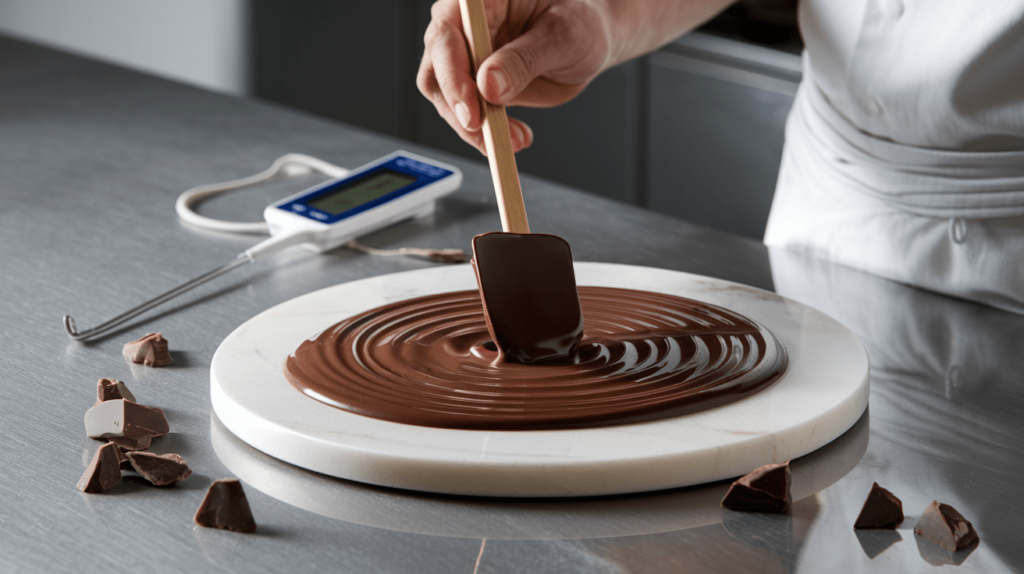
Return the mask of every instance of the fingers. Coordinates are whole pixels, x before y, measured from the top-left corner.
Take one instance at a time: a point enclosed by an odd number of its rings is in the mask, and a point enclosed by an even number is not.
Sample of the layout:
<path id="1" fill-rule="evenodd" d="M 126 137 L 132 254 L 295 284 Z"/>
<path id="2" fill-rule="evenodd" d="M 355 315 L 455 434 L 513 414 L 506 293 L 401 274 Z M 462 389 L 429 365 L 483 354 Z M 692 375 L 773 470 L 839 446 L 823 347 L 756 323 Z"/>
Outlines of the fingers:
<path id="1" fill-rule="evenodd" d="M 417 76 L 417 87 L 424 96 L 433 103 L 439 114 L 456 132 L 462 139 L 486 155 L 481 129 L 484 118 L 476 80 L 471 74 L 472 66 L 462 30 L 461 17 L 457 0 L 439 0 L 432 8 L 432 19 L 424 38 L 425 49 Z M 514 152 L 532 146 L 533 134 L 528 125 L 521 121 L 509 118 L 510 130 Z"/>
<path id="2" fill-rule="evenodd" d="M 417 78 L 417 85 L 421 92 L 435 107 L 438 113 L 463 140 L 477 148 L 480 152 L 485 154 L 485 150 L 481 131 L 479 129 L 471 131 L 465 128 L 456 116 L 454 111 L 444 96 L 435 76 L 434 68 L 429 56 L 429 52 L 425 51 Z M 476 108 L 479 115 L 479 104 Z"/>

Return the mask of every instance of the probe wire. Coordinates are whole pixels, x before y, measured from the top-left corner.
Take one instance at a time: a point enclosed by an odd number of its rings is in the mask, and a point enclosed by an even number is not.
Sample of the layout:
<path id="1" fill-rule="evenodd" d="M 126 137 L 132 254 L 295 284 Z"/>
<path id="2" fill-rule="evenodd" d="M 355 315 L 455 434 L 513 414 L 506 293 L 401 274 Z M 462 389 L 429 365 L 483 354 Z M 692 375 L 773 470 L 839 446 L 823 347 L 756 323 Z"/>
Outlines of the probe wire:
<path id="1" fill-rule="evenodd" d="M 107 331 L 144 312 L 242 265 L 253 260 L 243 252 L 234 260 L 193 279 L 123 313 L 95 327 L 81 332 L 77 331 L 74 319 L 68 315 L 63 316 L 64 327 L 69 337 L 76 341 L 82 341 Z"/>

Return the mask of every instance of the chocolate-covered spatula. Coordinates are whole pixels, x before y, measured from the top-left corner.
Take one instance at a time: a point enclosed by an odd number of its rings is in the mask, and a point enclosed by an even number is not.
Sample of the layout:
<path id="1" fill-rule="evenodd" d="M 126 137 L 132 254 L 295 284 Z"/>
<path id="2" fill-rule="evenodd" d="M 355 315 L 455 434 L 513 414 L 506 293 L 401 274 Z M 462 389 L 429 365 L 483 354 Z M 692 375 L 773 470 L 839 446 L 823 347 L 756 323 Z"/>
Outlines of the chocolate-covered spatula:
<path id="1" fill-rule="evenodd" d="M 495 344 L 507 359 L 526 363 L 569 356 L 582 338 L 583 320 L 575 281 L 570 247 L 566 241 L 554 235 L 530 233 L 520 186 L 505 108 L 480 99 L 484 114 L 483 133 L 504 232 L 485 233 L 473 239 L 474 265 L 489 330 Z M 474 72 L 491 53 L 491 44 L 483 0 L 460 0 L 463 25 L 472 57 Z"/>

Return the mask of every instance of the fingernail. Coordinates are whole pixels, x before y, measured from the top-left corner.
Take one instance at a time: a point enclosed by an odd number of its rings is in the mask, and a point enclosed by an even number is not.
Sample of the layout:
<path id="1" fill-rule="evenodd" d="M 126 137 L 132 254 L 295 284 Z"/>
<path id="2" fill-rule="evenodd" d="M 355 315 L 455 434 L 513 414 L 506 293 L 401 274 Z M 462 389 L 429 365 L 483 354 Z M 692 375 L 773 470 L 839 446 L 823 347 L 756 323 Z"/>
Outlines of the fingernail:
<path id="1" fill-rule="evenodd" d="M 455 104 L 454 111 L 457 118 L 462 127 L 468 131 L 471 118 L 470 112 L 467 106 L 463 103 L 460 102 Z"/>
<path id="2" fill-rule="evenodd" d="M 489 71 L 488 74 L 490 81 L 497 87 L 499 100 L 503 101 L 509 90 L 509 82 L 506 74 L 498 69 L 496 68 Z"/>
<path id="3" fill-rule="evenodd" d="M 525 146 L 526 140 L 524 131 L 520 124 L 514 122 L 510 122 L 510 127 L 513 133 L 513 138 L 517 144 L 517 149 L 521 149 Z"/>
<path id="4" fill-rule="evenodd" d="M 523 131 L 523 147 L 526 148 L 532 146 L 533 135 L 532 128 L 530 128 L 528 124 L 520 124 L 520 126 Z"/>

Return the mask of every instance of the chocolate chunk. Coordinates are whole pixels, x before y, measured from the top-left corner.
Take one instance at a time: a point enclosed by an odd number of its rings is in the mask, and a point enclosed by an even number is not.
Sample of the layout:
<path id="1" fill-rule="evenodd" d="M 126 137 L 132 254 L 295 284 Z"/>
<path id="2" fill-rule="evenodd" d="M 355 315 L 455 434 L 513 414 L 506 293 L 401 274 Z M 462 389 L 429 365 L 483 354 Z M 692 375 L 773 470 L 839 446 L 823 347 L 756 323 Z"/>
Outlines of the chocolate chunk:
<path id="1" fill-rule="evenodd" d="M 188 478 L 192 472 L 183 458 L 176 454 L 166 454 L 160 455 L 148 452 L 126 452 L 126 456 L 133 469 L 144 478 L 153 484 L 159 486 L 168 485 Z"/>
<path id="2" fill-rule="evenodd" d="M 114 486 L 122 478 L 117 446 L 109 443 L 98 447 L 91 461 L 77 484 L 78 489 L 87 493 L 96 493 L 104 491 Z"/>
<path id="3" fill-rule="evenodd" d="M 473 263 L 489 332 L 496 346 L 507 360 L 524 363 L 567 357 L 578 347 L 583 332 L 583 316 L 576 285 L 570 247 L 566 241 L 554 235 L 493 232 L 476 236 L 473 240 Z"/>
<path id="4" fill-rule="evenodd" d="M 129 450 L 137 450 L 147 448 L 151 439 L 167 434 L 169 427 L 162 409 L 142 405 L 123 399 L 115 399 L 101 402 L 89 409 L 85 416 L 85 424 L 88 437 L 96 439 L 108 439 Z"/>
<path id="5" fill-rule="evenodd" d="M 904 519 L 901 501 L 890 492 L 879 486 L 876 481 L 872 486 L 854 526 L 855 529 L 865 529 L 876 528 L 895 529 Z"/>
<path id="6" fill-rule="evenodd" d="M 123 351 L 124 357 L 135 363 L 155 367 L 171 364 L 173 360 L 169 352 L 167 342 L 160 332 L 148 334 L 137 340 L 124 344 Z"/>
<path id="7" fill-rule="evenodd" d="M 220 479 L 211 484 L 206 495 L 194 517 L 195 523 L 201 526 L 238 532 L 251 533 L 256 532 L 256 524 L 254 520 L 242 486 L 238 479 Z"/>
<path id="8" fill-rule="evenodd" d="M 122 381 L 110 378 L 100 378 L 97 383 L 97 404 L 109 400 L 122 399 L 133 402 L 137 402 L 135 398 Z"/>
<path id="9" fill-rule="evenodd" d="M 778 464 L 771 464 L 760 467 L 734 482 L 721 502 L 721 506 L 732 510 L 750 512 L 785 512 L 789 505 L 790 474 L 789 461 Z"/>
<path id="10" fill-rule="evenodd" d="M 924 536 L 947 550 L 955 551 L 970 545 L 978 539 L 978 535 L 971 523 L 951 506 L 934 501 L 923 512 L 914 529 L 915 534 Z"/>

